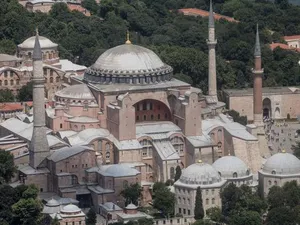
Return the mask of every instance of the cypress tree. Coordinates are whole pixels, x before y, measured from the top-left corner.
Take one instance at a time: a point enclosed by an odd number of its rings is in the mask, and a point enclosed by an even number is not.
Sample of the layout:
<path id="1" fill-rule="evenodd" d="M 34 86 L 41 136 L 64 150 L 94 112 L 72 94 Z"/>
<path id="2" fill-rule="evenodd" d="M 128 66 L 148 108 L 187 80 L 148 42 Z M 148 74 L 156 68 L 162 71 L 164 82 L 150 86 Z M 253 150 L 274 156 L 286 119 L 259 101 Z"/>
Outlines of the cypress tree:
<path id="1" fill-rule="evenodd" d="M 195 220 L 198 220 L 203 219 L 204 215 L 204 212 L 202 200 L 202 195 L 200 187 L 198 187 L 196 192 L 196 196 L 194 212 L 194 216 Z"/>
<path id="2" fill-rule="evenodd" d="M 175 182 L 179 179 L 182 173 L 181 168 L 179 165 L 176 167 L 176 171 L 174 179 L 175 179 Z"/>

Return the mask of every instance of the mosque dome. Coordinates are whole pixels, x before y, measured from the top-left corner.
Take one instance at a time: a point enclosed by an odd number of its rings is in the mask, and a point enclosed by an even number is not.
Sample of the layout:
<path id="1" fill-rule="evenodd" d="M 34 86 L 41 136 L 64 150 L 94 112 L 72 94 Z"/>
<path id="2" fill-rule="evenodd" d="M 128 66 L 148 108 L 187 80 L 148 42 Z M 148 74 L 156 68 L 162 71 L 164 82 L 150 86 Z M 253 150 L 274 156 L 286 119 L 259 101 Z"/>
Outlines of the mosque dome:
<path id="1" fill-rule="evenodd" d="M 162 60 L 152 51 L 148 49 L 141 46 L 136 45 L 129 43 L 120 45 L 113 48 L 109 49 L 103 53 L 91 67 L 87 69 L 85 73 L 84 78 L 88 82 L 105 84 L 116 83 L 140 84 L 155 83 L 172 79 L 172 73 L 173 69 L 168 65 L 162 62 Z"/>
<path id="2" fill-rule="evenodd" d="M 181 182 L 185 184 L 192 184 L 207 185 L 220 182 L 222 180 L 215 168 L 214 169 L 211 165 L 204 163 L 200 162 L 198 163 L 192 164 L 182 171 L 182 174 L 179 180 Z"/>
<path id="3" fill-rule="evenodd" d="M 271 174 L 281 174 L 286 175 L 295 174 L 299 174 L 300 172 L 300 160 L 296 157 L 290 153 L 282 152 L 283 153 L 279 153 L 275 154 L 269 158 L 267 160 L 263 166 L 262 169 L 263 172 Z"/>
<path id="4" fill-rule="evenodd" d="M 95 100 L 95 98 L 90 90 L 86 84 L 78 84 L 76 85 L 72 85 L 68 87 L 64 88 L 56 93 L 55 96 L 59 98 L 79 99 L 88 100 Z"/>
<path id="5" fill-rule="evenodd" d="M 73 204 L 70 204 L 66 205 L 66 206 L 62 208 L 61 212 L 64 213 L 79 213 L 81 210 L 79 207 Z"/>
<path id="6" fill-rule="evenodd" d="M 137 206 L 131 203 L 127 205 L 126 208 L 128 210 L 134 210 L 138 208 Z"/>
<path id="7" fill-rule="evenodd" d="M 60 204 L 57 200 L 53 199 L 49 200 L 46 204 L 46 206 L 51 207 L 56 207 L 60 205 Z"/>
<path id="8" fill-rule="evenodd" d="M 233 156 L 224 156 L 215 161 L 212 165 L 219 173 L 223 178 L 232 178 L 236 176 L 237 177 L 242 177 L 249 176 L 250 172 L 249 168 L 247 166 L 242 160 L 237 157 Z"/>
<path id="9" fill-rule="evenodd" d="M 116 164 L 110 166 L 105 170 L 105 174 L 106 173 L 111 176 L 116 177 L 133 176 L 135 176 L 138 172 L 137 170 L 130 167 L 126 165 Z"/>
<path id="10" fill-rule="evenodd" d="M 41 48 L 41 49 L 45 49 L 56 48 L 58 45 L 55 43 L 54 43 L 49 39 L 43 36 L 39 36 L 39 40 Z M 35 40 L 36 36 L 33 36 L 29 38 L 25 40 L 25 41 L 18 45 L 19 48 L 29 49 L 33 49 L 34 48 Z"/>

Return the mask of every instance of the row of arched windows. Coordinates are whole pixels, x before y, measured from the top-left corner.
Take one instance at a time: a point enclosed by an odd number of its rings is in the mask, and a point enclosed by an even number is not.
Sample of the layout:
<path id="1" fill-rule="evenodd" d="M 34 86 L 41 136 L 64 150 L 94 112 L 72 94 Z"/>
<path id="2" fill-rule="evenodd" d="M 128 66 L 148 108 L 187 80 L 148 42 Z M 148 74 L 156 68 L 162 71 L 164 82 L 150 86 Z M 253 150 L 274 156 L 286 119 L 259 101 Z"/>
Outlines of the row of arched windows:
<path id="1" fill-rule="evenodd" d="M 4 86 L 2 85 L 7 86 L 8 86 L 9 83 L 11 86 L 14 85 L 19 85 L 20 84 L 20 80 L 18 78 L 17 80 L 13 80 L 7 81 L 9 80 L 4 80 L 4 83 L 1 79 L 0 82 L 0 86 Z"/>

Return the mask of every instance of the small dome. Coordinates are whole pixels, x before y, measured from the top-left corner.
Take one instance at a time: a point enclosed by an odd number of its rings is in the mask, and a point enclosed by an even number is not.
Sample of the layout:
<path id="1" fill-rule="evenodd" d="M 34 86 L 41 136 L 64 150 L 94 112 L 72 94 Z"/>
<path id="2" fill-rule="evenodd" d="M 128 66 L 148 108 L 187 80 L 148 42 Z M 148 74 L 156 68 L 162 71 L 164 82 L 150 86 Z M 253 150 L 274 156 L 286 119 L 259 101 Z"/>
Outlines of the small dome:
<path id="1" fill-rule="evenodd" d="M 138 208 L 137 206 L 131 203 L 127 205 L 126 208 L 128 210 L 134 210 Z"/>
<path id="2" fill-rule="evenodd" d="M 58 45 L 55 43 L 54 43 L 49 39 L 43 36 L 39 36 L 39 40 L 41 48 L 42 49 L 56 48 Z M 33 36 L 27 39 L 22 43 L 18 45 L 19 48 L 32 49 L 34 48 L 35 38 L 37 37 Z"/>
<path id="3" fill-rule="evenodd" d="M 185 169 L 182 172 L 182 174 L 179 180 L 183 183 L 188 184 L 193 184 L 206 185 L 220 182 L 222 180 L 218 173 L 211 165 L 205 163 L 199 162 L 201 163 L 196 163 L 189 166 Z"/>
<path id="4" fill-rule="evenodd" d="M 138 172 L 137 170 L 126 165 L 119 164 L 115 164 L 110 166 L 105 170 L 105 174 L 106 173 L 111 176 L 118 177 L 130 176 L 134 176 L 138 174 Z"/>
<path id="5" fill-rule="evenodd" d="M 46 204 L 46 206 L 51 207 L 55 207 L 60 205 L 60 204 L 57 200 L 53 199 L 49 200 Z"/>
<path id="6" fill-rule="evenodd" d="M 95 100 L 95 98 L 90 90 L 86 84 L 79 84 L 75 85 L 72 85 L 65 88 L 55 93 L 56 97 L 67 98 L 71 99 L 90 100 Z"/>
<path id="7" fill-rule="evenodd" d="M 130 44 L 123 44 L 110 49 L 104 52 L 90 68 L 85 72 L 84 79 L 90 82 L 99 83 L 143 83 L 158 82 L 171 79 L 172 68 L 166 64 L 162 62 L 160 58 L 152 51 L 148 49 L 141 46 Z M 134 75 L 134 80 L 132 76 L 132 75 Z"/>
<path id="8" fill-rule="evenodd" d="M 224 156 L 215 161 L 212 165 L 220 174 L 223 178 L 234 178 L 234 174 L 236 174 L 237 177 L 242 177 L 249 176 L 250 172 L 247 166 L 242 160 L 237 157 L 233 156 Z"/>
<path id="9" fill-rule="evenodd" d="M 77 213 L 78 211 L 78 214 L 81 210 L 79 207 L 73 204 L 68 204 L 68 205 L 62 208 L 61 212 L 64 213 Z"/>
<path id="10" fill-rule="evenodd" d="M 293 174 L 299 174 L 300 172 L 300 160 L 292 154 L 283 152 L 285 153 L 279 153 L 275 154 L 269 158 L 267 160 L 263 166 L 262 169 L 263 172 L 271 174 L 282 174 L 286 175 Z"/>

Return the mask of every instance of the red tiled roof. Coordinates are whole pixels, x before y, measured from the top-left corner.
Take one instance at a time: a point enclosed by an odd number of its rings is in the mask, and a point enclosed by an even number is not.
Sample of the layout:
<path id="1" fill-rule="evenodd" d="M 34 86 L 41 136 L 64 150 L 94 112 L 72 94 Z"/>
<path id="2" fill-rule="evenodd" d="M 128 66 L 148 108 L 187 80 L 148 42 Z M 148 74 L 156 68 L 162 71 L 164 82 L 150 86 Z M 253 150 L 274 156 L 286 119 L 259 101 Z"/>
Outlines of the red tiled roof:
<path id="1" fill-rule="evenodd" d="M 290 36 L 284 36 L 284 40 L 287 40 L 285 41 L 289 40 L 300 39 L 300 35 L 294 35 Z"/>
<path id="2" fill-rule="evenodd" d="M 209 16 L 209 12 L 207 11 L 195 8 L 184 8 L 182 9 L 178 9 L 178 12 L 183 13 L 185 15 L 196 16 L 207 17 Z M 214 18 L 217 20 L 224 19 L 230 22 L 240 22 L 231 17 L 225 16 L 220 14 L 214 13 Z"/>
<path id="3" fill-rule="evenodd" d="M 0 103 L 0 112 L 18 111 L 22 111 L 24 106 L 21 105 L 21 103 Z"/>
<path id="4" fill-rule="evenodd" d="M 291 47 L 286 44 L 280 43 L 273 43 L 269 45 L 272 51 L 276 48 L 278 47 L 282 49 L 295 51 L 300 52 L 300 48 L 295 48 Z"/>
<path id="5" fill-rule="evenodd" d="M 91 15 L 89 10 L 88 10 L 84 8 L 80 5 L 74 4 L 68 4 L 70 3 L 67 4 L 70 11 L 74 11 L 74 10 L 78 11 L 82 13 L 86 16 L 90 16 Z"/>

